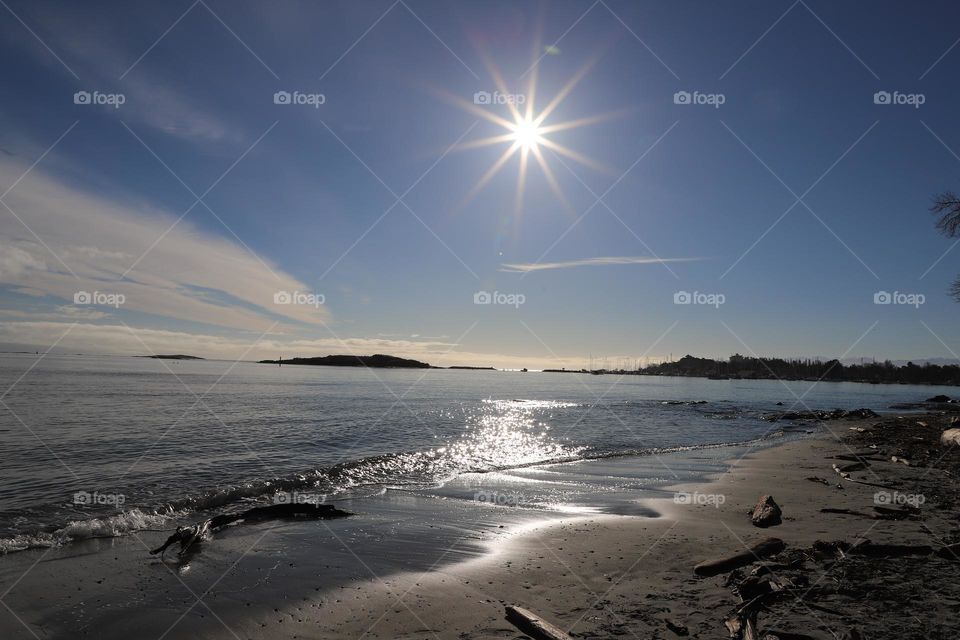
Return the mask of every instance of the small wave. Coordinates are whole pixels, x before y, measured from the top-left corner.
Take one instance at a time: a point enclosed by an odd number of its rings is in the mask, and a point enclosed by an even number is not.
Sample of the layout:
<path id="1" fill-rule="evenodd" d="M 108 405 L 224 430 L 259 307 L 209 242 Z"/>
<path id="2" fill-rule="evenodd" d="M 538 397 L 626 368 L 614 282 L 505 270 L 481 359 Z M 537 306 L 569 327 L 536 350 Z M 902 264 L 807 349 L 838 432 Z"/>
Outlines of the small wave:
<path id="1" fill-rule="evenodd" d="M 161 513 L 145 512 L 139 509 L 133 509 L 112 516 L 82 520 L 71 521 L 61 528 L 51 532 L 38 532 L 34 534 L 20 534 L 6 538 L 0 538 L 0 554 L 36 548 L 46 548 L 58 546 L 74 541 L 98 538 L 110 538 L 122 536 L 134 532 L 167 525 L 171 519 L 183 515 L 175 512 Z"/>
<path id="2" fill-rule="evenodd" d="M 514 406 L 518 408 L 531 409 L 574 408 L 572 407 L 589 406 L 587 404 L 563 401 L 527 399 L 498 399 L 488 398 L 481 401 L 485 404 L 494 404 L 508 406 Z"/>
<path id="3" fill-rule="evenodd" d="M 323 499 L 366 488 L 374 495 L 389 489 L 420 489 L 430 486 L 439 486 L 465 472 L 481 473 L 598 459 L 654 455 L 728 447 L 755 445 L 784 435 L 782 430 L 750 440 L 613 451 L 596 451 L 582 447 L 546 450 L 528 460 L 515 460 L 509 464 L 496 464 L 489 460 L 476 458 L 465 460 L 448 457 L 444 449 L 380 455 L 342 463 L 326 470 L 318 470 L 227 487 L 165 503 L 156 509 L 136 508 L 114 515 L 71 521 L 61 526 L 54 525 L 51 531 L 41 531 L 31 534 L 23 533 L 0 539 L 0 555 L 35 548 L 46 548 L 86 539 L 119 537 L 147 529 L 171 528 L 175 521 L 202 512 L 238 503 L 262 500 L 281 493 L 312 492 L 323 494 Z"/>

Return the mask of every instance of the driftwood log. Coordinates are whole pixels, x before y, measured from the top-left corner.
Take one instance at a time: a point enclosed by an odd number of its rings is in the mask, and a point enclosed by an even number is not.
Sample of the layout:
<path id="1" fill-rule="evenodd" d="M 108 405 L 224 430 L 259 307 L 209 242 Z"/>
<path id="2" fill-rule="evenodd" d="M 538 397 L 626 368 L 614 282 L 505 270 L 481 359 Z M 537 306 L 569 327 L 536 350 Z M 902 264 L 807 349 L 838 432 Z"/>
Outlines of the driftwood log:
<path id="1" fill-rule="evenodd" d="M 506 613 L 506 619 L 524 633 L 537 640 L 572 640 L 567 633 L 528 610 L 521 607 L 508 605 L 505 609 Z"/>
<path id="2" fill-rule="evenodd" d="M 845 472 L 837 465 L 833 463 L 832 467 L 835 472 L 844 480 L 868 486 L 871 486 L 889 489 L 895 489 L 898 488 L 894 485 L 875 483 L 855 479 L 851 477 L 849 472 Z"/>
<path id="3" fill-rule="evenodd" d="M 325 519 L 345 517 L 353 514 L 337 509 L 333 505 L 305 503 L 285 503 L 252 508 L 238 513 L 218 515 L 189 527 L 178 527 L 162 546 L 150 551 L 151 554 L 163 554 L 168 547 L 177 543 L 181 544 L 178 555 L 183 555 L 195 544 L 207 538 L 209 534 L 223 527 L 236 522 L 254 522 L 286 518 L 304 518 Z"/>
<path id="4" fill-rule="evenodd" d="M 701 562 L 694 567 L 695 574 L 704 577 L 713 576 L 745 566 L 757 560 L 780 553 L 786 546 L 784 542 L 777 538 L 767 538 L 755 544 L 742 552 L 725 557 Z"/>

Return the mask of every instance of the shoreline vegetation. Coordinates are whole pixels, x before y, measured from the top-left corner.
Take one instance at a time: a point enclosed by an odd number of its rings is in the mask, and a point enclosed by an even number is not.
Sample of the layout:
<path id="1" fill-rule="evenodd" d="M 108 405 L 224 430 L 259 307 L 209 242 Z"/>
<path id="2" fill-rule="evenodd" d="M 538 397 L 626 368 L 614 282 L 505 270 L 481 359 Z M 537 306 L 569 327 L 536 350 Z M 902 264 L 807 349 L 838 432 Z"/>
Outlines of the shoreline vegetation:
<path id="1" fill-rule="evenodd" d="M 299 365 L 354 367 L 383 368 L 438 368 L 424 362 L 382 354 L 375 354 L 370 356 L 346 355 L 331 355 L 327 356 L 271 360 L 260 360 L 259 364 Z"/>
<path id="2" fill-rule="evenodd" d="M 763 357 L 750 357 L 734 354 L 727 360 L 718 360 L 687 355 L 676 361 L 654 364 L 633 369 L 544 369 L 550 373 L 587 373 L 595 375 L 648 375 L 707 378 L 717 380 L 758 380 L 762 379 L 795 381 L 854 382 L 873 384 L 902 384 L 960 386 L 960 365 L 953 364 L 941 365 L 930 363 L 920 365 L 910 362 L 900 366 L 889 361 L 846 365 L 837 360 L 767 358 Z"/>
<path id="3" fill-rule="evenodd" d="M 854 382 L 872 384 L 902 384 L 960 386 L 960 365 L 927 363 L 920 365 L 910 362 L 900 366 L 890 361 L 843 365 L 839 360 L 797 359 L 750 357 L 734 354 L 727 360 L 717 360 L 686 355 L 677 361 L 649 365 L 645 367 L 610 369 L 543 369 L 542 373 L 573 373 L 599 375 L 646 375 L 706 378 L 716 380 L 769 380 L 843 382 Z M 498 371 L 496 367 L 460 365 L 441 367 L 417 360 L 382 354 L 376 354 L 369 356 L 347 355 L 334 355 L 258 361 L 259 364 L 331 366 L 383 368 L 402 368 Z M 158 356 L 141 357 L 176 359 L 202 359 L 189 356 Z"/>

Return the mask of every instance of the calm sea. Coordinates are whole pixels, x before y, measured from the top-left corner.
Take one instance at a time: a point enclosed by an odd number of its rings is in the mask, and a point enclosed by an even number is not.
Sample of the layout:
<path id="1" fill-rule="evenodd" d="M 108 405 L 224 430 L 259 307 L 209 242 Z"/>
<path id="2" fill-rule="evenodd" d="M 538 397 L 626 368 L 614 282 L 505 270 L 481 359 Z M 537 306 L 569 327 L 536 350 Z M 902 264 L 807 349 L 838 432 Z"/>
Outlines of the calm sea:
<path id="1" fill-rule="evenodd" d="M 880 412 L 895 403 L 916 401 L 950 389 L 823 382 L 735 381 L 654 377 L 453 370 L 378 370 L 203 361 L 161 361 L 131 357 L 2 355 L 0 359 L 0 391 L 6 391 L 0 411 L 0 552 L 60 543 L 77 538 L 120 535 L 136 529 L 169 528 L 171 520 L 187 518 L 210 509 L 306 496 L 329 501 L 441 486 L 463 473 L 522 468 L 552 462 L 659 452 L 763 440 L 805 427 L 762 421 L 761 416 L 781 408 L 872 408 Z"/>

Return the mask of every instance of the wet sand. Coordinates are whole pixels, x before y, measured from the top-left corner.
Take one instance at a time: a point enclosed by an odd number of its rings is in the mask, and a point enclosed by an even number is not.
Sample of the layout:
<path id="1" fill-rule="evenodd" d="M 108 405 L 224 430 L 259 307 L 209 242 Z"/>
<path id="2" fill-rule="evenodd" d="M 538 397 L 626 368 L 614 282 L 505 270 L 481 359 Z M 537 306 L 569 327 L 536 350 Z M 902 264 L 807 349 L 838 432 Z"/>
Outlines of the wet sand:
<path id="1" fill-rule="evenodd" d="M 517 474 L 466 476 L 442 488 L 421 493 L 389 492 L 379 501 L 337 505 L 358 512 L 357 518 L 316 523 L 287 523 L 234 527 L 220 533 L 186 564 L 161 563 L 146 556 L 146 549 L 165 535 L 146 531 L 137 538 L 93 541 L 50 551 L 16 554 L 20 566 L 4 563 L 0 577 L 4 590 L 13 585 L 0 610 L 1 637 L 332 638 L 517 638 L 523 635 L 503 617 L 506 603 L 528 608 L 577 637 L 679 638 L 666 624 L 683 625 L 690 637 L 728 637 L 723 620 L 740 601 L 722 575 L 699 579 L 692 570 L 699 561 L 738 552 L 759 539 L 775 535 L 788 545 L 783 557 L 808 551 L 817 539 L 938 545 L 957 541 L 956 475 L 948 473 L 955 456 L 931 456 L 923 466 L 889 462 L 890 455 L 923 457 L 915 448 L 940 453 L 909 430 L 874 427 L 895 419 L 856 422 L 830 422 L 824 434 L 757 450 L 726 448 L 651 458 L 627 458 L 535 468 Z M 858 631 L 865 637 L 955 638 L 960 630 L 960 563 L 951 558 L 905 558 L 806 563 L 789 575 L 816 597 L 777 601 L 759 615 L 759 629 L 827 639 Z M 878 487 L 841 480 L 831 467 L 834 456 L 861 449 L 879 443 L 878 461 L 850 477 L 930 495 L 918 519 L 888 520 L 820 512 L 825 507 L 871 513 Z M 771 493 L 784 511 L 783 523 L 767 530 L 752 526 L 748 514 L 761 494 Z M 556 510 L 530 509 L 509 500 L 525 482 L 555 498 Z M 939 435 L 944 417 L 933 416 L 920 432 Z M 624 482 L 631 467 L 644 466 L 643 482 Z M 657 483 L 649 482 L 653 465 L 664 467 Z M 31 562 L 36 564 L 20 582 L 13 583 Z M 678 485 L 706 472 L 714 476 Z"/>
<path id="2" fill-rule="evenodd" d="M 901 448 L 882 432 L 871 438 L 872 425 L 884 421 L 870 420 L 857 423 L 830 423 L 828 434 L 750 453 L 713 481 L 677 488 L 704 496 L 724 496 L 723 504 L 682 505 L 669 498 L 651 499 L 647 505 L 663 514 L 657 519 L 615 516 L 573 517 L 516 532 L 495 544 L 493 553 L 427 573 L 411 573 L 356 585 L 320 606 L 296 606 L 239 626 L 240 636 L 376 638 L 516 638 L 522 636 L 504 617 L 504 604 L 516 604 L 531 610 L 577 637 L 676 638 L 666 621 L 684 626 L 691 638 L 728 638 L 723 620 L 740 601 L 725 584 L 727 573 L 709 578 L 695 577 L 692 567 L 703 560 L 738 552 L 760 539 L 775 535 L 787 544 L 787 553 L 806 551 L 817 541 L 870 539 L 873 543 L 928 544 L 956 541 L 956 510 L 933 498 L 922 505 L 922 520 L 888 521 L 819 512 L 824 507 L 870 512 L 879 488 L 842 480 L 832 471 L 833 455 L 846 455 L 876 439 L 884 460 L 851 477 L 955 497 L 958 482 L 938 467 L 916 467 L 888 461 Z M 783 638 L 956 638 L 960 632 L 960 584 L 957 558 L 850 559 L 831 566 L 808 561 L 801 572 L 810 578 L 803 592 L 827 594 L 820 598 L 786 599 L 759 615 L 759 628 Z M 752 525 L 748 514 L 762 493 L 771 493 L 784 511 L 783 524 L 763 530 Z M 927 433 L 939 436 L 941 418 L 928 419 Z M 851 426 L 868 430 L 863 434 L 849 431 Z M 828 484 L 811 481 L 807 477 L 822 477 Z"/>

